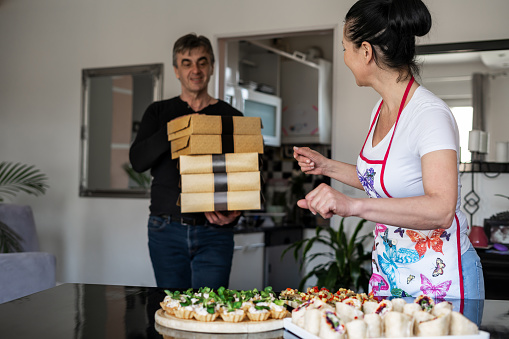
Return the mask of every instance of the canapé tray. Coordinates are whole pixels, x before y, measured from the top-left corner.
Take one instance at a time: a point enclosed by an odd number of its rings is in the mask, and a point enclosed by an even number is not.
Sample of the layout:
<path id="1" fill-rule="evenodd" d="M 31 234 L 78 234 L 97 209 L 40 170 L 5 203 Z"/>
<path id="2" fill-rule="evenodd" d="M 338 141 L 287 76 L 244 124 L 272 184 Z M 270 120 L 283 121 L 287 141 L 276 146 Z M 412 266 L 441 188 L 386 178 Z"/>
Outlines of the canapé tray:
<path id="1" fill-rule="evenodd" d="M 283 321 L 285 330 L 290 332 L 299 338 L 306 339 L 320 339 L 318 336 L 314 335 L 293 323 L 291 318 L 284 318 Z M 457 338 L 466 339 L 489 339 L 490 337 L 489 333 L 484 331 L 479 331 L 478 335 L 473 335 L 451 336 L 453 335 L 445 336 L 423 337 L 418 337 L 425 339 L 453 339 Z M 392 338 L 395 339 L 407 339 L 408 337 L 404 338 Z"/>
<path id="2" fill-rule="evenodd" d="M 161 308 L 155 312 L 155 320 L 157 324 L 168 328 L 186 331 L 206 333 L 247 333 L 266 332 L 281 329 L 283 328 L 283 319 L 270 319 L 263 321 L 251 321 L 247 318 L 243 321 L 236 323 L 225 322 L 219 316 L 215 321 L 209 322 L 204 322 L 191 319 L 180 319 L 166 313 Z"/>

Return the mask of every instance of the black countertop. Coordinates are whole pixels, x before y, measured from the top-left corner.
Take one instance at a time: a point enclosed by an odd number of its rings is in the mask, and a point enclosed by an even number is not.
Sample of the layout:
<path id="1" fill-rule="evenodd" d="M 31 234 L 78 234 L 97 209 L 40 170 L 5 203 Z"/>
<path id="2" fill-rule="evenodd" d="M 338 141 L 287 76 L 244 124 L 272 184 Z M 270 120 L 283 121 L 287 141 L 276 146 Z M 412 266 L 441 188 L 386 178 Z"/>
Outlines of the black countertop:
<path id="1" fill-rule="evenodd" d="M 167 329 L 155 324 L 154 315 L 165 295 L 163 289 L 152 287 L 141 287 L 83 284 L 64 284 L 54 288 L 9 302 L 0 305 L 0 338 L 5 339 L 31 339 L 36 338 L 67 339 L 74 338 L 78 339 L 147 338 L 211 338 L 211 334 L 204 334 Z M 479 324 L 481 329 L 490 333 L 492 339 L 509 337 L 509 301 L 497 300 L 466 300 L 462 302 L 457 300 L 452 303 L 461 309 L 466 316 Z M 241 335 L 242 338 L 283 338 L 284 330 Z M 239 338 L 238 334 L 214 335 L 214 338 Z"/>

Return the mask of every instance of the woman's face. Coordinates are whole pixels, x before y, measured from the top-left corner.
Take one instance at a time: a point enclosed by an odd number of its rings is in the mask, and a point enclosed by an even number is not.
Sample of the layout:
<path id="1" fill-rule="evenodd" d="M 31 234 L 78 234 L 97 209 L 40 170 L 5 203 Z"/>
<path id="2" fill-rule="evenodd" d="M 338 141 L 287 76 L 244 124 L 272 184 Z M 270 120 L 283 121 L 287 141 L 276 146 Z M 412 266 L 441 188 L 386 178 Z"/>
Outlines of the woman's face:
<path id="1" fill-rule="evenodd" d="M 350 69 L 354 76 L 356 80 L 357 85 L 361 87 L 362 72 L 363 68 L 361 68 L 362 64 L 362 57 L 360 49 L 356 48 L 354 44 L 350 41 L 348 39 L 345 34 L 343 30 L 343 38 L 342 42 L 344 54 L 344 61 L 346 66 Z"/>

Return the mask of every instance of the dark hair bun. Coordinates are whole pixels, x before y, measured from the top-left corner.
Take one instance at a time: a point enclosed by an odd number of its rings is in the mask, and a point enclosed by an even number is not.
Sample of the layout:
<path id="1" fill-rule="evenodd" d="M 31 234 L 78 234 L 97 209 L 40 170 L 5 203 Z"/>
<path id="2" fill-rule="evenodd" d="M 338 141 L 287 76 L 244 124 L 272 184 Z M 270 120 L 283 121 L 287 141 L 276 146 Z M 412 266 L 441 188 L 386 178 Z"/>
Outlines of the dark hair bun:
<path id="1" fill-rule="evenodd" d="M 345 37 L 358 48 L 364 42 L 370 43 L 373 47 L 374 58 L 378 65 L 400 70 L 403 74 L 409 72 L 416 75 L 420 72 L 415 60 L 415 37 L 427 34 L 431 30 L 432 21 L 430 12 L 421 0 L 358 0 L 350 9 L 345 18 Z"/>
<path id="2" fill-rule="evenodd" d="M 388 18 L 388 27 L 403 35 L 424 36 L 430 31 L 432 23 L 431 15 L 424 3 L 420 0 L 393 0 L 389 3 Z"/>

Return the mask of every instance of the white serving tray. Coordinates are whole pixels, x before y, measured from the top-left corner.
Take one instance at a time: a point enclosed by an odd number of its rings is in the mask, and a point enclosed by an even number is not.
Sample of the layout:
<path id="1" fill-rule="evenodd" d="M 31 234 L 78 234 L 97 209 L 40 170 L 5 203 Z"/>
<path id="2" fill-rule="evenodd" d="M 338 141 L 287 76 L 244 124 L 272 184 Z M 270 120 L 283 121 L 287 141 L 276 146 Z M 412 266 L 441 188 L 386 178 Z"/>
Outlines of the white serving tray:
<path id="1" fill-rule="evenodd" d="M 288 331 L 292 333 L 296 336 L 303 339 L 320 339 L 319 337 L 308 332 L 302 328 L 292 323 L 291 318 L 283 319 L 284 328 Z M 471 339 L 489 339 L 491 335 L 487 332 L 479 330 L 479 334 L 475 335 L 457 336 L 445 336 L 423 337 L 419 337 L 425 339 L 450 339 L 454 338 Z M 406 339 L 404 338 L 392 338 L 395 339 Z"/>

